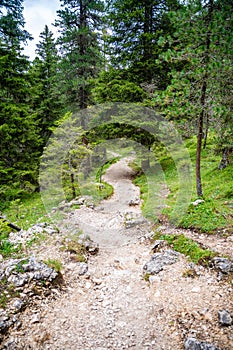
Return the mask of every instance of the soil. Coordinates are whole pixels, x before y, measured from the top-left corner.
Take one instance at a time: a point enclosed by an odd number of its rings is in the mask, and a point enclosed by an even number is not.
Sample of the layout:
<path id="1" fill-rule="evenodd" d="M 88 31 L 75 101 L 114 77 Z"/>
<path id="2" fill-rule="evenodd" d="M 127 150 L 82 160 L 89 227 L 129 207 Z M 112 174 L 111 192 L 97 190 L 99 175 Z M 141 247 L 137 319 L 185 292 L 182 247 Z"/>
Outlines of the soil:
<path id="1" fill-rule="evenodd" d="M 223 350 L 233 349 L 233 326 L 225 327 L 220 326 L 218 320 L 218 310 L 226 309 L 233 314 L 233 292 L 232 278 L 222 278 L 216 271 L 199 266 L 193 266 L 186 257 L 180 254 L 177 262 L 167 266 L 158 274 L 148 281 L 143 277 L 143 266 L 150 260 L 152 244 L 149 238 L 153 225 L 142 217 L 140 205 L 137 201 L 139 197 L 139 189 L 132 184 L 133 171 L 127 164 L 130 159 L 122 159 L 107 170 L 104 180 L 114 186 L 114 194 L 110 199 L 102 201 L 97 208 L 82 207 L 71 211 L 63 221 L 58 235 L 34 248 L 34 254 L 43 259 L 50 257 L 63 261 L 63 269 L 64 287 L 60 290 L 55 290 L 49 298 L 37 297 L 31 306 L 22 313 L 20 326 L 12 329 L 6 343 L 7 349 L 106 350 L 128 349 L 143 350 L 149 349 L 160 350 L 182 350 L 188 335 L 200 340 L 211 343 Z M 80 264 L 72 259 L 69 253 L 59 250 L 63 237 L 81 229 L 99 244 L 99 254 L 88 259 L 88 274 L 79 276 Z M 233 255 L 232 244 L 232 237 L 224 237 L 200 235 L 191 231 L 182 230 L 183 233 L 222 253 Z M 177 230 L 166 225 L 159 228 L 165 232 L 177 232 Z M 126 229 L 126 219 L 129 218 L 129 227 Z"/>

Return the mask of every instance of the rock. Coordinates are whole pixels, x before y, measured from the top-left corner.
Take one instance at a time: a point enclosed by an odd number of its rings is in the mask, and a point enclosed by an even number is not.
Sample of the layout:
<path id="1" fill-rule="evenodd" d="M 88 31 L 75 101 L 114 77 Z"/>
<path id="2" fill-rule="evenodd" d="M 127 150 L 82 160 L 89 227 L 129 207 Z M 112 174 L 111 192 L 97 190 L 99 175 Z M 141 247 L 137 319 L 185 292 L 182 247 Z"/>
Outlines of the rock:
<path id="1" fill-rule="evenodd" d="M 224 326 L 228 326 L 232 325 L 233 321 L 233 320 L 230 313 L 227 310 L 223 309 L 224 310 L 219 310 L 218 313 L 218 317 L 220 324 Z"/>
<path id="2" fill-rule="evenodd" d="M 146 220 L 140 215 L 136 214 L 133 212 L 126 212 L 124 216 L 124 224 L 126 229 L 145 223 Z"/>
<path id="3" fill-rule="evenodd" d="M 213 259 L 215 267 L 221 272 L 225 274 L 230 274 L 228 273 L 233 272 L 233 263 L 230 259 L 226 258 L 218 257 L 216 257 Z"/>
<path id="4" fill-rule="evenodd" d="M 57 277 L 58 273 L 53 269 L 49 267 L 44 263 L 40 261 L 37 261 L 36 258 L 32 257 L 30 257 L 28 263 L 21 266 L 25 272 L 33 272 L 33 274 L 30 274 L 31 277 L 37 280 L 41 280 L 45 279 L 49 281 L 52 281 Z"/>
<path id="5" fill-rule="evenodd" d="M 166 242 L 163 240 L 156 240 L 152 248 L 152 250 L 154 253 L 159 250 L 166 245 Z"/>
<path id="6" fill-rule="evenodd" d="M 33 323 L 39 323 L 40 322 L 40 318 L 39 314 L 34 314 L 31 320 L 31 323 L 35 324 Z"/>
<path id="7" fill-rule="evenodd" d="M 153 275 L 158 273 L 164 269 L 162 268 L 166 265 L 169 265 L 174 264 L 177 260 L 179 255 L 180 254 L 176 252 L 171 250 L 167 250 L 162 253 L 157 253 L 153 254 L 150 261 L 144 265 L 143 269 L 144 271 L 144 273 L 148 273 Z"/>
<path id="8" fill-rule="evenodd" d="M 0 333 L 3 334 L 4 334 L 4 332 L 8 329 L 10 325 L 9 321 L 9 317 L 7 316 L 1 316 L 0 319 Z"/>
<path id="9" fill-rule="evenodd" d="M 138 196 L 136 197 L 133 199 L 132 199 L 128 202 L 129 206 L 136 206 L 140 204 L 140 199 Z"/>
<path id="10" fill-rule="evenodd" d="M 16 311 L 18 311 L 22 310 L 22 309 L 25 304 L 26 303 L 22 300 L 18 298 L 14 300 L 13 299 L 12 306 Z"/>
<path id="11" fill-rule="evenodd" d="M 200 293 L 201 290 L 199 286 L 194 286 L 191 290 L 191 292 L 196 293 Z"/>
<path id="12" fill-rule="evenodd" d="M 99 245 L 90 239 L 89 237 L 85 236 L 83 238 L 79 239 L 78 243 L 84 246 L 85 250 L 90 254 L 92 255 L 96 255 L 99 251 Z"/>
<path id="13" fill-rule="evenodd" d="M 197 206 L 202 203 L 205 202 L 205 201 L 201 199 L 198 199 L 190 204 L 194 205 L 192 206 Z"/>
<path id="14" fill-rule="evenodd" d="M 185 343 L 185 350 L 219 350 L 218 348 L 211 344 L 203 342 L 200 342 L 196 339 L 191 337 L 187 339 Z"/>
<path id="15" fill-rule="evenodd" d="M 88 264 L 84 262 L 82 262 L 78 265 L 80 265 L 79 272 L 78 274 L 81 276 L 85 275 L 88 271 Z"/>
<path id="16" fill-rule="evenodd" d="M 27 274 L 17 273 L 19 274 L 14 274 L 10 275 L 7 281 L 10 283 L 14 284 L 17 287 L 21 287 L 27 283 L 29 279 L 29 276 Z"/>

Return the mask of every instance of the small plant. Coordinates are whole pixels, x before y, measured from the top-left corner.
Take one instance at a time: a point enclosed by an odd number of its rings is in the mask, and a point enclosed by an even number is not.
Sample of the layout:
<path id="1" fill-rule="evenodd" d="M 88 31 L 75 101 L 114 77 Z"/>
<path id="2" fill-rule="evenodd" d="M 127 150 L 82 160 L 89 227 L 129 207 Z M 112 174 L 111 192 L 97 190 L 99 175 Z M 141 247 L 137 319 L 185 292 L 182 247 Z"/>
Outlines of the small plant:
<path id="1" fill-rule="evenodd" d="M 22 247 L 23 246 L 19 245 L 15 246 L 15 245 L 11 243 L 6 240 L 2 240 L 0 243 L 0 254 L 5 258 L 17 253 L 19 253 Z"/>
<path id="2" fill-rule="evenodd" d="M 151 275 L 151 274 L 147 272 L 147 273 L 144 274 L 143 277 L 146 282 L 148 282 Z"/>
<path id="3" fill-rule="evenodd" d="M 199 264 L 208 265 L 212 258 L 218 254 L 210 250 L 202 248 L 198 243 L 190 239 L 185 237 L 183 234 L 179 235 L 165 235 L 161 234 L 160 237 L 157 231 L 156 235 L 156 239 L 161 239 L 167 241 L 170 246 L 176 251 L 181 253 L 189 257 L 191 261 L 195 262 L 193 263 Z"/>
<path id="4" fill-rule="evenodd" d="M 23 270 L 23 265 L 28 264 L 29 260 L 30 259 L 24 259 L 26 260 L 22 260 L 16 265 L 15 270 L 16 272 L 21 273 L 25 272 L 24 268 Z"/>
<path id="5" fill-rule="evenodd" d="M 19 291 L 16 290 L 14 284 L 8 284 L 8 282 L 6 278 L 2 278 L 4 279 L 0 280 L 0 308 L 4 308 L 3 309 L 7 306 L 8 301 L 12 298 L 18 297 L 19 295 Z"/>
<path id="6" fill-rule="evenodd" d="M 71 255 L 72 253 L 72 259 L 78 262 L 86 262 L 87 260 L 86 256 L 87 252 L 85 246 L 81 243 L 76 242 L 76 238 L 78 234 L 78 236 L 83 233 L 80 230 L 80 232 L 70 238 L 64 240 L 64 245 L 60 248 L 61 250 L 69 252 Z"/>
<path id="7" fill-rule="evenodd" d="M 6 292 L 7 291 L 3 291 L 0 296 L 0 307 L 4 309 L 6 307 L 8 299 Z"/>
<path id="8" fill-rule="evenodd" d="M 57 272 L 61 272 L 62 267 L 62 263 L 58 260 L 54 259 L 50 259 L 50 258 L 47 260 L 43 262 L 50 267 L 51 268 L 52 268 Z"/>
<path id="9" fill-rule="evenodd" d="M 10 227 L 9 227 L 7 222 L 3 219 L 0 219 L 0 242 L 2 239 L 6 239 L 9 235 L 9 234 L 11 231 Z"/>
<path id="10" fill-rule="evenodd" d="M 190 269 L 185 270 L 182 275 L 182 276 L 186 278 L 186 277 L 191 278 L 195 278 L 197 275 L 196 271 L 194 269 L 190 268 Z"/>

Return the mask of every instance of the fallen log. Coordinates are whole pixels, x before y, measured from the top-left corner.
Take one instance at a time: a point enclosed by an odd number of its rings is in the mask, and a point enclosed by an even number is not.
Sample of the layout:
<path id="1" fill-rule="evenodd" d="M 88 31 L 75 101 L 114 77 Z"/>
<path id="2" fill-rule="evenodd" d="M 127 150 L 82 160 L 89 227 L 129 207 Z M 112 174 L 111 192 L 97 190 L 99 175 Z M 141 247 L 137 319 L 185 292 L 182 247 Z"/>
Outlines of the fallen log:
<path id="1" fill-rule="evenodd" d="M 6 222 L 9 227 L 17 231 L 21 231 L 21 228 L 20 228 L 14 224 L 12 223 L 3 216 L 0 215 L 0 219 L 1 219 L 5 222 Z"/>

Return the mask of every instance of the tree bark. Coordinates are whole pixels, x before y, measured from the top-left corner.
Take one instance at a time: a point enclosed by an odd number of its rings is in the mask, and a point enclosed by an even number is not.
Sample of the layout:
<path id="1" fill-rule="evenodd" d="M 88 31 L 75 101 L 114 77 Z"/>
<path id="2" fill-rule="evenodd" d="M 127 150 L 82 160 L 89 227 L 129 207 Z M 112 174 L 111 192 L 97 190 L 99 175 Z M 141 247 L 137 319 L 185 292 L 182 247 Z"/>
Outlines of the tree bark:
<path id="1" fill-rule="evenodd" d="M 206 96 L 208 77 L 208 72 L 209 54 L 211 38 L 210 25 L 212 20 L 213 4 L 213 0 L 209 0 L 208 8 L 207 23 L 206 49 L 205 52 L 205 72 L 203 80 L 203 82 L 201 90 L 201 95 L 200 99 L 201 111 L 198 120 L 198 133 L 197 138 L 196 161 L 196 192 L 198 197 L 203 197 L 202 185 L 201 172 L 201 153 L 202 149 L 203 129 L 203 125 L 206 106 Z"/>

